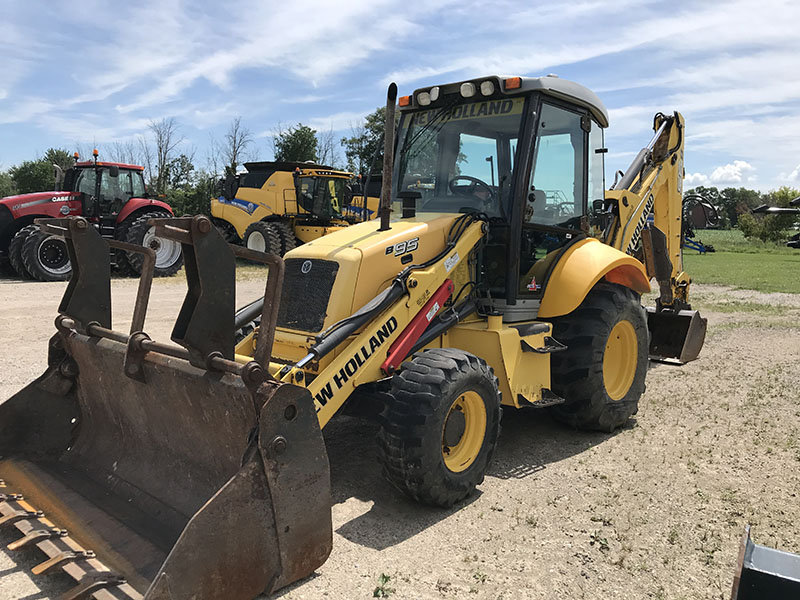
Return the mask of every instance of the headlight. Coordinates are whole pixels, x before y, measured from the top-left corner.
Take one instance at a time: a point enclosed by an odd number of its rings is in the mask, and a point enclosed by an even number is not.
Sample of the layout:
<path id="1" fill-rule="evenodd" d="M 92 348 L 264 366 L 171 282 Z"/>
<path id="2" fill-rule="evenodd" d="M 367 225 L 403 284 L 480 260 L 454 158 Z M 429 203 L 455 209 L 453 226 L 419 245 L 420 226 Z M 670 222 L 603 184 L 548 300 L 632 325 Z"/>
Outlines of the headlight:
<path id="1" fill-rule="evenodd" d="M 463 98 L 468 98 L 473 97 L 476 93 L 476 86 L 471 82 L 467 82 L 462 84 L 461 83 L 460 92 Z"/>
<path id="2" fill-rule="evenodd" d="M 493 94 L 495 90 L 494 82 L 488 80 L 481 83 L 480 89 L 483 96 L 489 96 Z"/>
<path id="3" fill-rule="evenodd" d="M 431 95 L 427 92 L 420 92 L 417 96 L 417 102 L 422 106 L 427 106 L 431 104 Z"/>
<path id="4" fill-rule="evenodd" d="M 437 86 L 434 87 L 429 90 L 431 101 L 436 102 L 439 98 L 440 92 L 440 88 Z"/>

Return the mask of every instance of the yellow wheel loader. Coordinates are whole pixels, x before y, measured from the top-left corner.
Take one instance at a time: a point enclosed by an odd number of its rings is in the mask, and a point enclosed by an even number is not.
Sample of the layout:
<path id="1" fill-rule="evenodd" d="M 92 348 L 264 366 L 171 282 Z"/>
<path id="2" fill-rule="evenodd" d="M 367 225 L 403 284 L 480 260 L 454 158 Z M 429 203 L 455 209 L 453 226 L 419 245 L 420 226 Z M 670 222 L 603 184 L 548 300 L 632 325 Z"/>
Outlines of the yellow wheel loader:
<path id="1" fill-rule="evenodd" d="M 610 193 L 605 193 L 602 166 L 607 113 L 599 99 L 585 87 L 557 78 L 490 77 L 421 89 L 399 100 L 401 114 L 396 145 L 393 128 L 386 128 L 381 218 L 350 226 L 278 256 L 228 244 L 207 217 L 153 220 L 159 236 L 181 242 L 189 287 L 169 343 L 150 339 L 143 329 L 152 271 L 152 251 L 140 248 L 145 264 L 129 333 L 112 329 L 108 253 L 97 249 L 106 242 L 81 219 L 51 219 L 41 225 L 66 240 L 75 270 L 60 307 L 45 373 L 0 406 L 0 478 L 4 479 L 0 524 L 15 525 L 23 537 L 13 546 L 37 545 L 48 557 L 37 573 L 60 567 L 78 581 L 73 599 L 89 588 L 96 598 L 197 599 L 248 599 L 305 577 L 324 562 L 332 546 L 329 469 L 321 431 L 340 411 L 372 418 L 380 424 L 379 455 L 387 482 L 421 503 L 447 507 L 465 499 L 482 482 L 500 433 L 501 408 L 543 410 L 579 427 L 612 431 L 635 414 L 645 381 L 649 348 L 658 359 L 685 361 L 698 356 L 706 324 L 688 305 L 688 277 L 683 273 L 679 248 L 684 135 L 681 115 L 656 116 L 656 136 Z M 264 298 L 235 310 L 235 256 L 269 264 Z M 660 282 L 660 300 L 648 317 L 639 300 L 653 276 Z M 394 123 L 397 88 L 390 86 L 386 123 Z M 237 341 L 236 330 L 253 329 Z"/>
<path id="2" fill-rule="evenodd" d="M 263 252 L 271 252 L 281 255 L 296 247 L 298 239 L 302 244 L 352 224 L 373 218 L 377 213 L 379 198 L 365 196 L 358 179 L 351 173 L 335 170 L 330 167 L 308 163 L 278 162 L 245 162 L 247 173 L 227 176 L 222 184 L 222 195 L 211 200 L 211 214 L 214 223 L 230 243 L 242 243 L 248 248 Z"/>

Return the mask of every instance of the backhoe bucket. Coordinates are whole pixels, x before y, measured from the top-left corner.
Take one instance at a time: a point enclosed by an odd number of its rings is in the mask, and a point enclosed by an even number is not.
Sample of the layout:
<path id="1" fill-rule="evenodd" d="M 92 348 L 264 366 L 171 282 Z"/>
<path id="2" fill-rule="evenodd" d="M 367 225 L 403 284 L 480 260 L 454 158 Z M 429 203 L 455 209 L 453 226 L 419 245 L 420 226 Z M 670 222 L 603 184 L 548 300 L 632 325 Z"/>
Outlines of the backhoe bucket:
<path id="1" fill-rule="evenodd" d="M 66 237 L 75 270 L 56 319 L 57 334 L 50 340 L 47 372 L 0 405 L 0 525 L 15 526 L 23 536 L 10 549 L 36 545 L 49 557 L 33 571 L 41 574 L 60 567 L 78 582 L 63 598 L 174 600 L 251 599 L 309 575 L 327 559 L 332 543 L 330 482 L 327 456 L 311 396 L 305 388 L 272 380 L 262 363 L 233 360 L 233 254 L 206 218 L 154 220 L 161 234 L 183 243 L 189 290 L 171 338 L 182 346 L 154 342 L 141 331 L 152 274 L 152 255 L 148 274 L 142 276 L 131 335 L 111 330 L 110 321 L 108 247 L 92 227 L 78 227 L 79 219 L 47 220 L 45 226 Z M 250 257 L 271 264 L 258 340 L 260 357 L 269 360 L 283 270 L 281 258 L 240 249 Z M 87 263 L 85 254 L 99 243 L 106 248 Z M 92 293 L 94 309 L 82 302 Z M 124 250 L 147 252 L 125 244 Z"/>
<path id="2" fill-rule="evenodd" d="M 707 326 L 707 319 L 701 317 L 698 311 L 692 310 L 684 310 L 676 311 L 647 307 L 650 342 L 649 354 L 651 359 L 683 364 L 697 358 L 704 343 Z"/>

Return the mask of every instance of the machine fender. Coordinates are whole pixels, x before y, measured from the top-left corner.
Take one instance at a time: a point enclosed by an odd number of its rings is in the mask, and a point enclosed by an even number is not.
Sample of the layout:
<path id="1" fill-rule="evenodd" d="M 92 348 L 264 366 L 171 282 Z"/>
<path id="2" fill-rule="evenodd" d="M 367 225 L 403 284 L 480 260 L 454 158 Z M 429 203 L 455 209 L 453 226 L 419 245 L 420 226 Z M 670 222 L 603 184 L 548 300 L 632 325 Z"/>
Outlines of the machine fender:
<path id="1" fill-rule="evenodd" d="M 173 215 L 173 209 L 166 203 L 162 201 L 153 199 L 131 198 L 125 205 L 118 215 L 115 222 L 120 223 L 129 217 L 133 213 L 143 209 L 159 208 L 163 209 Z"/>
<path id="2" fill-rule="evenodd" d="M 595 284 L 602 279 L 628 287 L 639 293 L 650 292 L 650 284 L 643 264 L 634 258 L 593 238 L 588 238 L 572 245 L 559 257 L 546 285 L 538 314 L 539 318 L 550 318 L 568 314 L 577 308 Z"/>

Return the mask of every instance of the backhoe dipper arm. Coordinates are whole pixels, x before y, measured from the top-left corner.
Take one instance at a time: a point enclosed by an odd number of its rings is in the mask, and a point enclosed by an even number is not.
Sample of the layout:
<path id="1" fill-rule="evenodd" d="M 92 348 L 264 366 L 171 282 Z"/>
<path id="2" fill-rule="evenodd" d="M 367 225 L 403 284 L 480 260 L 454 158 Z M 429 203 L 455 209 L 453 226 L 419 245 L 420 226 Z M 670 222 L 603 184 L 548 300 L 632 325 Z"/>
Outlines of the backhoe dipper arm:
<path id="1" fill-rule="evenodd" d="M 388 373 L 382 369 L 390 352 L 405 331 L 404 342 L 408 341 L 411 328 L 419 332 L 419 319 L 414 323 L 416 317 L 424 312 L 424 319 L 430 322 L 443 307 L 444 302 L 436 299 L 449 297 L 449 293 L 443 294 L 442 290 L 449 281 L 448 276 L 463 260 L 467 259 L 484 235 L 485 223 L 475 220 L 467 227 L 451 249 L 445 253 L 434 263 L 420 269 L 411 271 L 406 280 L 406 292 L 384 310 L 373 313 L 373 318 L 353 337 L 343 340 L 333 361 L 308 384 L 307 388 L 312 395 L 321 427 L 325 426 L 344 404 L 352 392 L 362 383 L 379 380 L 391 374 L 391 368 L 387 367 Z M 304 385 L 305 373 L 302 368 L 307 363 L 305 359 L 289 369 L 280 372 L 281 381 Z"/>
<path id="2" fill-rule="evenodd" d="M 655 134 L 647 146 L 640 151 L 625 174 L 606 194 L 606 202 L 611 214 L 604 241 L 614 247 L 638 257 L 645 265 L 649 276 L 657 278 L 660 288 L 659 305 L 679 309 L 688 307 L 688 288 L 691 280 L 683 270 L 681 247 L 683 200 L 684 154 L 684 120 L 679 112 L 669 116 L 659 113 L 654 118 Z"/>

